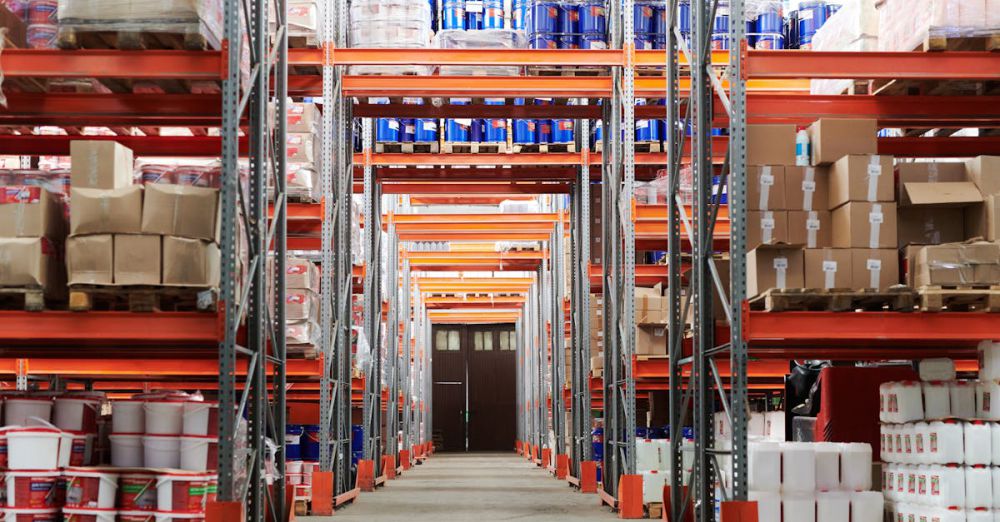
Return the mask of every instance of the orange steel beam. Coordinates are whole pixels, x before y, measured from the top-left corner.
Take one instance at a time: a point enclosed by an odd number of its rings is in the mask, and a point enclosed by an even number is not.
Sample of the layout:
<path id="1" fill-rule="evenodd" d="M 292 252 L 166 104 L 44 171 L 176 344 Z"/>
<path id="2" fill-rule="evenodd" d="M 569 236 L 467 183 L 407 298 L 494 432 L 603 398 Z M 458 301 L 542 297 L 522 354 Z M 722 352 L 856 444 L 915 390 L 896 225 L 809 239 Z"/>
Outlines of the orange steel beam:
<path id="1" fill-rule="evenodd" d="M 535 279 L 531 277 L 498 277 L 494 278 L 486 277 L 475 278 L 453 277 L 441 278 L 443 277 L 414 277 L 417 283 L 424 284 L 444 284 L 456 282 L 460 282 L 476 284 L 489 284 L 506 285 L 529 286 L 535 282 Z"/>
<path id="2" fill-rule="evenodd" d="M 429 296 L 424 298 L 423 302 L 429 306 L 440 305 L 471 304 L 480 305 L 518 305 L 522 304 L 526 301 L 526 297 L 522 295 L 520 296 L 470 296 L 466 297 L 452 296 Z"/>
<path id="3" fill-rule="evenodd" d="M 208 377 L 217 377 L 219 372 L 217 359 L 121 359 L 107 358 L 103 359 L 51 358 L 30 358 L 28 367 L 30 375 L 61 375 L 105 377 L 165 376 Z M 286 368 L 288 375 L 298 377 L 322 377 L 322 360 L 288 360 Z M 0 374 L 17 374 L 17 359 L 5 358 L 0 360 Z M 239 360 L 237 364 L 237 371 L 246 374 L 246 360 Z"/>
<path id="4" fill-rule="evenodd" d="M 0 67 L 6 77 L 39 78 L 107 78 L 198 80 L 224 80 L 227 58 L 222 51 L 143 50 L 137 51 L 110 49 L 63 50 L 55 49 L 15 49 L 5 49 L 0 58 Z"/>
<path id="5" fill-rule="evenodd" d="M 129 343 L 161 345 L 188 344 L 214 346 L 220 338 L 222 321 L 220 314 L 189 312 L 159 312 L 155 314 L 138 314 L 127 312 L 90 311 L 84 314 L 62 311 L 28 312 L 18 311 L 0 311 L 0 345 L 9 346 L 44 343 Z"/>
<path id="6" fill-rule="evenodd" d="M 486 195 L 513 194 L 566 194 L 570 192 L 570 183 L 533 183 L 529 182 L 511 183 L 442 183 L 438 182 L 424 183 L 406 183 L 384 182 L 381 185 L 383 194 L 482 194 Z M 354 193 L 361 193 L 361 187 L 355 186 Z"/>
<path id="7" fill-rule="evenodd" d="M 453 153 L 416 153 L 412 154 L 392 153 L 371 153 L 371 163 L 375 166 L 426 166 L 430 165 L 445 166 L 474 166 L 493 165 L 516 166 L 536 166 L 543 165 L 580 167 L 582 154 L 568 152 L 564 153 L 499 153 L 475 154 Z M 646 152 L 634 154 L 636 165 L 666 165 L 666 153 L 653 153 Z M 590 152 L 590 161 L 592 165 L 599 165 L 602 160 L 602 152 Z M 353 159 L 355 165 L 362 165 L 364 161 L 364 153 L 355 153 Z M 487 176 L 491 171 L 473 170 Z M 726 141 L 720 138 L 712 141 L 717 142 Z M 381 171 L 389 173 L 391 169 Z M 497 169 L 501 174 L 504 169 Z"/>
<path id="8" fill-rule="evenodd" d="M 427 213 L 429 214 L 393 214 L 392 218 L 397 225 L 410 224 L 467 223 L 474 224 L 488 223 L 492 225 L 498 223 L 532 223 L 551 224 L 556 222 L 561 216 L 557 213 L 467 213 L 445 214 Z M 568 217 L 563 216 L 563 221 L 568 223 Z M 388 215 L 384 215 L 383 219 L 387 219 Z"/>
<path id="9" fill-rule="evenodd" d="M 350 49 L 334 49 L 333 54 L 333 64 L 338 65 L 492 65 L 532 66 L 576 66 L 580 67 L 595 66 L 620 66 L 623 62 L 623 54 L 621 50 L 546 50 L 524 49 L 408 49 L 403 54 L 397 49 L 374 49 L 352 48 Z M 306 53 L 293 53 L 290 49 L 289 62 L 294 65 L 299 56 L 306 57 Z M 318 49 L 311 52 L 311 59 L 322 59 L 322 50 Z"/>
<path id="10" fill-rule="evenodd" d="M 805 53 L 797 51 L 748 51 L 745 63 L 745 74 L 751 78 L 789 79 L 794 78 L 827 79 L 935 79 L 1000 80 L 1000 60 L 988 52 L 960 52 L 952 51 L 931 54 L 920 52 L 846 52 L 812 51 Z"/>
<path id="11" fill-rule="evenodd" d="M 469 324 L 476 323 L 504 323 L 515 322 L 520 316 L 520 311 L 469 311 L 461 310 L 457 311 L 443 310 L 429 310 L 428 314 L 432 322 L 439 323 L 465 323 Z"/>

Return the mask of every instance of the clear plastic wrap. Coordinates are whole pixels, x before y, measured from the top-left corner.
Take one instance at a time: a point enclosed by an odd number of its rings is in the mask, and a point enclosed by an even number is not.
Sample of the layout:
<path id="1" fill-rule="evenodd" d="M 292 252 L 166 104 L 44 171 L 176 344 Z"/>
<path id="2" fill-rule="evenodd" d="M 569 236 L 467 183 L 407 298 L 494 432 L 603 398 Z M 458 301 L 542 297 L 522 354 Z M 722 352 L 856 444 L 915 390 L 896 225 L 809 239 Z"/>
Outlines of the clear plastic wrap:
<path id="1" fill-rule="evenodd" d="M 504 200 L 498 204 L 501 213 L 536 213 L 540 211 L 538 201 L 536 200 Z"/>
<path id="2" fill-rule="evenodd" d="M 360 0 L 352 3 L 350 9 L 350 21 L 349 42 L 352 47 L 400 48 L 423 48 L 430 44 L 432 36 L 430 6 L 425 0 Z"/>
<path id="3" fill-rule="evenodd" d="M 884 0 L 878 6 L 878 46 L 880 51 L 911 51 L 919 48 L 929 40 L 941 38 L 956 38 L 995 35 L 1000 29 L 1000 0 Z"/>
<path id="4" fill-rule="evenodd" d="M 435 42 L 436 46 L 445 49 L 518 49 L 527 47 L 527 40 L 524 32 L 519 30 L 501 29 L 486 29 L 473 31 L 455 30 L 447 30 L 441 31 L 436 35 Z M 443 66 L 438 69 L 441 75 L 498 76 L 517 76 L 520 72 L 520 67 L 458 66 Z"/>
<path id="5" fill-rule="evenodd" d="M 817 31 L 812 40 L 812 49 L 816 51 L 853 51 L 864 52 L 877 50 L 879 22 L 874 0 L 851 0 L 844 3 L 840 9 Z M 811 80 L 811 93 L 816 94 L 841 94 L 852 86 L 854 80 L 844 79 L 827 80 Z"/>
<path id="6" fill-rule="evenodd" d="M 297 322 L 286 323 L 286 343 L 290 345 L 313 345 L 318 344 L 320 333 L 320 328 L 317 322 L 313 321 L 301 321 Z"/>
<path id="7" fill-rule="evenodd" d="M 60 29 L 71 29 L 79 31 L 124 31 L 199 34 L 203 36 L 211 47 L 218 48 L 222 37 L 223 15 L 221 0 L 58 0 L 58 16 Z"/>

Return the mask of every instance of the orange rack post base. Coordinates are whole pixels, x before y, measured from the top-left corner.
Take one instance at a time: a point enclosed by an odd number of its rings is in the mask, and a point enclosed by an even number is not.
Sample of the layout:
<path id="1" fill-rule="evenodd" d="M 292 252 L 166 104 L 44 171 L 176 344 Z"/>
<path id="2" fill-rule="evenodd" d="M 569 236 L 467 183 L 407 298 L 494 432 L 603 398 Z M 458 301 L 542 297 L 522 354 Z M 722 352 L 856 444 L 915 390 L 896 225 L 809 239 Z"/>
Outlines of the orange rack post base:
<path id="1" fill-rule="evenodd" d="M 566 479 L 569 469 L 569 456 L 566 454 L 558 454 L 556 457 L 555 475 L 558 480 Z"/>
<path id="2" fill-rule="evenodd" d="M 618 514 L 620 519 L 637 519 L 644 518 L 644 514 L 642 492 L 643 479 L 642 475 L 623 475 L 619 478 L 618 497 Z"/>
<path id="3" fill-rule="evenodd" d="M 721 522 L 758 522 L 758 513 L 757 502 L 753 501 L 730 501 L 721 503 Z"/>
<path id="4" fill-rule="evenodd" d="M 517 454 L 522 455 L 523 453 L 521 443 L 521 441 L 517 440 L 515 442 L 515 450 Z"/>
<path id="5" fill-rule="evenodd" d="M 221 501 L 210 502 L 206 505 L 205 522 L 242 522 L 246 520 L 244 507 L 241 502 L 231 501 L 227 502 Z"/>
<path id="6" fill-rule="evenodd" d="M 328 516 L 332 515 L 335 506 L 334 501 L 334 476 L 333 472 L 325 471 L 314 471 L 313 475 L 311 509 L 311 514 L 319 516 Z"/>
<path id="7" fill-rule="evenodd" d="M 671 494 L 671 486 L 664 486 L 663 493 L 663 514 L 664 520 L 669 520 L 669 516 L 672 511 Z M 685 512 L 685 514 L 681 521 L 671 521 L 674 522 L 693 522 L 693 507 L 691 503 L 689 503 Z M 688 493 L 688 486 L 682 486 L 681 498 L 686 498 Z"/>
<path id="8" fill-rule="evenodd" d="M 411 469 L 411 454 L 410 450 L 405 450 L 400 450 L 400 462 L 401 466 L 404 471 Z"/>
<path id="9" fill-rule="evenodd" d="M 532 448 L 530 460 L 534 463 L 536 463 L 536 464 L 540 462 L 539 457 L 539 446 L 535 445 L 532 445 Z"/>
<path id="10" fill-rule="evenodd" d="M 597 461 L 581 461 L 580 478 L 580 490 L 584 493 L 597 493 Z"/>
<path id="11" fill-rule="evenodd" d="M 384 455 L 382 458 L 382 468 L 384 472 L 387 479 L 396 479 L 396 466 L 395 457 L 391 455 Z"/>
<path id="12" fill-rule="evenodd" d="M 551 465 L 551 448 L 542 448 L 541 451 L 541 458 L 539 464 L 542 467 L 548 469 Z"/>
<path id="13" fill-rule="evenodd" d="M 357 467 L 357 476 L 356 487 L 365 492 L 374 491 L 375 486 L 374 467 L 374 461 L 370 460 L 359 460 Z"/>

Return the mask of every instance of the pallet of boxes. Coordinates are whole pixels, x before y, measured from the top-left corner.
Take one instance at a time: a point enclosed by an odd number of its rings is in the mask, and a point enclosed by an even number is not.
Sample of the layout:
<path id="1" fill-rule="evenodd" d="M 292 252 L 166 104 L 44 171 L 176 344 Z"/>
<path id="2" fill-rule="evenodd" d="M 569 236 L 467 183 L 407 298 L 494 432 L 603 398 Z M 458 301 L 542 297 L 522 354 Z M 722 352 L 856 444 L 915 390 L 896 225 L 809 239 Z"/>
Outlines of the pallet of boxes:
<path id="1" fill-rule="evenodd" d="M 747 212 L 747 293 L 751 298 L 751 308 L 771 311 L 796 310 L 842 311 L 860 309 L 913 310 L 913 293 L 898 286 L 897 219 L 892 156 L 877 155 L 876 121 L 860 119 L 821 119 L 808 128 L 812 152 L 807 165 L 796 166 L 795 142 L 796 128 L 790 125 L 750 126 L 748 134 Z"/>
<path id="2" fill-rule="evenodd" d="M 285 278 L 286 345 L 288 353 L 311 359 L 317 356 L 315 346 L 320 336 L 319 317 L 319 296 L 320 285 L 319 270 L 314 262 L 306 259 L 288 257 L 286 261 Z"/>
<path id="3" fill-rule="evenodd" d="M 635 334 L 635 354 L 640 357 L 666 356 L 668 308 L 668 298 L 664 296 L 661 284 L 652 288 L 638 287 L 634 288 Z M 591 369 L 594 377 L 603 377 L 604 365 L 604 304 L 602 295 L 590 294 L 590 341 Z"/>
<path id="4" fill-rule="evenodd" d="M 78 311 L 97 309 L 144 312 L 158 310 L 214 311 L 220 277 L 219 224 L 219 190 L 214 188 L 169 184 L 136 185 L 133 180 L 133 151 L 117 143 L 104 141 L 73 141 L 71 145 L 70 235 L 66 242 L 66 264 L 69 288 L 69 308 Z"/>

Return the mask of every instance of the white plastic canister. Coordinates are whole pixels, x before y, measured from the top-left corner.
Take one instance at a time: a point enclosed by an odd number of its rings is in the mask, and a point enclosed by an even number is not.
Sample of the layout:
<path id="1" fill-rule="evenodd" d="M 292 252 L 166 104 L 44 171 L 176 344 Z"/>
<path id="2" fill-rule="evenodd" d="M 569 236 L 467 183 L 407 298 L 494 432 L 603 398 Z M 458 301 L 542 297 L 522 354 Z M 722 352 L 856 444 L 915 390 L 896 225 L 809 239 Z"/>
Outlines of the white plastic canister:
<path id="1" fill-rule="evenodd" d="M 917 422 L 913 424 L 913 440 L 914 446 L 913 461 L 918 464 L 929 463 L 930 459 L 928 451 L 929 424 L 925 422 Z"/>
<path id="2" fill-rule="evenodd" d="M 961 422 L 950 420 L 948 421 L 936 421 L 929 423 L 927 441 L 929 462 L 940 464 L 959 464 L 965 462 L 964 441 L 964 428 Z"/>
<path id="3" fill-rule="evenodd" d="M 781 487 L 781 448 L 778 443 L 766 442 L 750 442 L 748 446 L 749 488 L 754 491 L 763 491 L 778 492 Z"/>
<path id="4" fill-rule="evenodd" d="M 924 419 L 923 398 L 922 384 L 918 381 L 903 381 L 898 383 L 895 388 L 896 394 L 898 422 L 910 422 Z"/>
<path id="5" fill-rule="evenodd" d="M 991 431 L 992 464 L 995 466 L 1000 466 L 1000 423 L 990 423 Z"/>
<path id="6" fill-rule="evenodd" d="M 851 498 L 849 493 L 836 491 L 828 491 L 816 493 L 816 518 L 817 522 L 851 522 L 850 509 L 851 511 Z"/>
<path id="7" fill-rule="evenodd" d="M 949 383 L 946 381 L 933 381 L 922 383 L 924 401 L 925 419 L 943 419 L 951 416 Z"/>
<path id="8" fill-rule="evenodd" d="M 815 482 L 816 474 L 816 462 L 814 450 L 811 443 L 793 442 L 780 443 L 782 454 L 782 492 L 814 492 L 816 488 Z"/>
<path id="9" fill-rule="evenodd" d="M 954 465 L 933 466 L 931 470 L 930 483 L 931 497 L 940 508 L 963 508 L 965 504 L 965 472 L 963 467 Z"/>
<path id="10" fill-rule="evenodd" d="M 804 522 L 816 522 L 816 500 L 813 492 L 782 492 L 783 519 L 787 521 Z"/>
<path id="11" fill-rule="evenodd" d="M 963 425 L 964 431 L 965 463 L 970 466 L 983 465 L 990 465 L 992 462 L 992 430 L 990 425 L 981 421 L 968 422 Z"/>
<path id="12" fill-rule="evenodd" d="M 979 370 L 979 374 L 980 378 L 989 380 L 996 379 L 1000 379 L 1000 343 L 989 340 L 983 340 L 978 344 Z"/>
<path id="13" fill-rule="evenodd" d="M 976 390 L 975 381 L 951 381 L 949 384 L 951 416 L 956 418 L 967 419 L 975 418 L 976 414 Z"/>
<path id="14" fill-rule="evenodd" d="M 872 485 L 871 477 L 872 461 L 872 450 L 870 445 L 866 443 L 846 443 L 840 445 L 841 455 L 841 488 L 848 491 L 861 491 L 870 490 Z"/>
<path id="15" fill-rule="evenodd" d="M 884 512 L 884 500 L 881 494 L 871 491 L 859 491 L 850 494 L 851 522 L 881 522 Z"/>
<path id="16" fill-rule="evenodd" d="M 643 481 L 642 491 L 643 491 L 643 503 L 663 502 L 665 479 L 667 475 L 656 470 L 644 471 L 641 473 Z"/>
<path id="17" fill-rule="evenodd" d="M 879 418 L 880 422 L 885 423 L 892 422 L 893 420 L 890 416 L 888 409 L 889 391 L 890 382 L 884 382 L 879 385 Z"/>
<path id="18" fill-rule="evenodd" d="M 988 467 L 965 467 L 965 477 L 966 497 L 965 506 L 969 509 L 988 509 L 993 507 L 993 501 L 992 472 Z"/>
<path id="19" fill-rule="evenodd" d="M 982 380 L 977 383 L 976 394 L 976 400 L 977 416 L 979 419 L 992 420 L 1000 420 L 1000 406 L 997 402 L 1000 398 L 1000 381 L 996 380 Z"/>
<path id="20" fill-rule="evenodd" d="M 816 476 L 815 487 L 817 491 L 836 491 L 840 489 L 841 446 L 835 443 L 821 442 L 814 444 Z"/>
<path id="21" fill-rule="evenodd" d="M 990 467 L 991 475 L 991 481 L 993 493 L 993 507 L 996 509 L 1000 509 L 1000 467 Z"/>
<path id="22" fill-rule="evenodd" d="M 758 522 L 781 522 L 781 498 L 780 494 L 776 492 L 750 491 L 748 495 L 749 500 L 757 502 L 758 510 Z"/>

